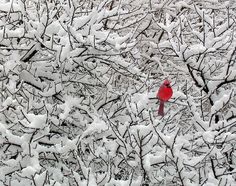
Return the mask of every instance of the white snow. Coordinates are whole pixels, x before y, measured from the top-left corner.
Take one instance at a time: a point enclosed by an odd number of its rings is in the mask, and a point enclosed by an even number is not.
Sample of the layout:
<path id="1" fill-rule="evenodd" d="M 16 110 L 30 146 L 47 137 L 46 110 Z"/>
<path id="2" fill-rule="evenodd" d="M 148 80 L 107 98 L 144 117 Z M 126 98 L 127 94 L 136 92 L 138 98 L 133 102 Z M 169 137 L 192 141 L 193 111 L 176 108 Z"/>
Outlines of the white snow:
<path id="1" fill-rule="evenodd" d="M 4 2 L 6 3 L 1 2 L 0 5 L 0 11 L 5 12 L 6 12 L 13 11 L 11 12 L 21 11 L 21 8 L 18 4 L 14 3 L 13 4 L 10 0 L 10 2 Z"/>
<path id="2" fill-rule="evenodd" d="M 44 83 L 43 85 L 39 79 L 38 79 L 32 74 L 28 71 L 26 70 L 22 70 L 19 76 L 20 78 L 26 82 L 30 83 L 31 84 L 36 87 L 40 88 L 42 90 L 44 87 Z"/>
<path id="3" fill-rule="evenodd" d="M 103 131 L 108 130 L 108 125 L 101 119 L 97 117 L 96 116 L 91 124 L 88 124 L 87 129 L 85 130 L 80 138 L 82 139 L 84 137 L 88 135 L 91 135 L 95 133 L 101 133 Z"/>
<path id="4" fill-rule="evenodd" d="M 79 107 L 83 98 L 79 98 L 68 96 L 69 97 L 65 97 L 65 103 L 61 105 L 61 109 L 63 109 L 63 112 L 59 114 L 60 119 L 66 119 L 69 115 L 69 114 L 73 107 Z"/>
<path id="5" fill-rule="evenodd" d="M 30 122 L 27 126 L 31 128 L 40 129 L 45 128 L 43 127 L 47 126 L 46 120 L 47 118 L 46 114 L 42 115 L 28 114 L 27 113 L 27 118 Z"/>
<path id="6" fill-rule="evenodd" d="M 220 98 L 218 98 L 217 102 L 216 100 L 213 106 L 211 108 L 211 113 L 213 114 L 217 112 L 224 107 L 227 102 L 228 102 L 230 98 L 230 94 L 225 94 Z"/>

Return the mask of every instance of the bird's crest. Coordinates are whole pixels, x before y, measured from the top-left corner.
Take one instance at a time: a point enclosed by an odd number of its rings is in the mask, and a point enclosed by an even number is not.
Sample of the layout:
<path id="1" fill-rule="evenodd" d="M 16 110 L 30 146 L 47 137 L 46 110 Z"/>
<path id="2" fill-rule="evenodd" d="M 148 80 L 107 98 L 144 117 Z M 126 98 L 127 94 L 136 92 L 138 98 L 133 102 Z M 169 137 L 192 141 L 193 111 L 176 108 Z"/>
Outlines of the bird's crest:
<path id="1" fill-rule="evenodd" d="M 170 85 L 170 81 L 166 79 L 163 84 L 167 86 L 168 85 Z"/>

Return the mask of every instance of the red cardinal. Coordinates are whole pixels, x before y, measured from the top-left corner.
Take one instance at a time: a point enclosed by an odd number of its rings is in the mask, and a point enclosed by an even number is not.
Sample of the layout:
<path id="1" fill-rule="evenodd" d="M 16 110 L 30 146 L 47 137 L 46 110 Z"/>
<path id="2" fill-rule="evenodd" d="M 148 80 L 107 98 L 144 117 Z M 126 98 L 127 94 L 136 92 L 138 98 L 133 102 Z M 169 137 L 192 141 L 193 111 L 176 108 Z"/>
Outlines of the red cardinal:
<path id="1" fill-rule="evenodd" d="M 170 85 L 170 81 L 166 80 L 165 80 L 163 84 L 160 87 L 158 91 L 156 97 L 157 95 L 157 97 L 160 101 L 160 107 L 159 105 L 158 115 L 164 116 L 164 103 L 170 99 L 173 93 L 173 91 Z"/>

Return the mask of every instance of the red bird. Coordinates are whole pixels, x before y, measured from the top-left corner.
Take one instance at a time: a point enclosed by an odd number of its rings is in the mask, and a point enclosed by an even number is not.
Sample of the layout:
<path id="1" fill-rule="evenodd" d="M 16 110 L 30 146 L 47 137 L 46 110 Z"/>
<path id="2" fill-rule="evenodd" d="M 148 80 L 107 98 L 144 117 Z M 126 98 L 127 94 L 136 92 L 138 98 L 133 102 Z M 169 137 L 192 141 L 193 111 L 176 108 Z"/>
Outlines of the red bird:
<path id="1" fill-rule="evenodd" d="M 165 80 L 163 84 L 160 87 L 158 91 L 156 96 L 160 101 L 160 107 L 159 105 L 158 115 L 164 116 L 164 103 L 168 101 L 172 96 L 173 95 L 173 91 L 170 85 L 170 81 L 166 80 Z"/>

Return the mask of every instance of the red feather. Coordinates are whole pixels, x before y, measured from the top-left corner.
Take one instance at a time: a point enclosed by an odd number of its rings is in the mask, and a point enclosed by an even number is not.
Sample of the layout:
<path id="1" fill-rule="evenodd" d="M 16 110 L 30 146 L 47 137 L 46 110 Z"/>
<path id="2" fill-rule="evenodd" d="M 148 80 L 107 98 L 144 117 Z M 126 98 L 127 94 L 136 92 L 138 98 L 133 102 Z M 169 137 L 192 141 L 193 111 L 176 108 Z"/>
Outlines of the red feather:
<path id="1" fill-rule="evenodd" d="M 160 106 L 158 111 L 158 115 L 164 116 L 164 102 L 168 101 L 172 96 L 173 95 L 173 91 L 170 85 L 170 82 L 167 80 L 166 79 L 159 89 L 157 93 L 157 97 L 160 101 Z"/>
<path id="2" fill-rule="evenodd" d="M 160 105 L 158 111 L 158 115 L 164 116 L 164 101 L 160 101 Z"/>

